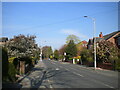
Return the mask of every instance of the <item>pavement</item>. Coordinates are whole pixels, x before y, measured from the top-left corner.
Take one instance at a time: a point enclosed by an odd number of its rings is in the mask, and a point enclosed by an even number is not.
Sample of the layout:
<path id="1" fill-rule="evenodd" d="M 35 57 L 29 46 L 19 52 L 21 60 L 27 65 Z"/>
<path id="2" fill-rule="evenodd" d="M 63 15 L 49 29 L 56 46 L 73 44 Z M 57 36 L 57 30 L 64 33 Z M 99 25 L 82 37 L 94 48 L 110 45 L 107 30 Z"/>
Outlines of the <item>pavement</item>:
<path id="1" fill-rule="evenodd" d="M 34 67 L 30 73 L 29 75 L 24 75 L 26 76 L 19 78 L 22 79 L 19 84 L 22 85 L 22 88 L 37 88 L 41 85 L 43 76 L 44 76 L 45 70 L 46 67 L 42 61 L 39 61 Z"/>

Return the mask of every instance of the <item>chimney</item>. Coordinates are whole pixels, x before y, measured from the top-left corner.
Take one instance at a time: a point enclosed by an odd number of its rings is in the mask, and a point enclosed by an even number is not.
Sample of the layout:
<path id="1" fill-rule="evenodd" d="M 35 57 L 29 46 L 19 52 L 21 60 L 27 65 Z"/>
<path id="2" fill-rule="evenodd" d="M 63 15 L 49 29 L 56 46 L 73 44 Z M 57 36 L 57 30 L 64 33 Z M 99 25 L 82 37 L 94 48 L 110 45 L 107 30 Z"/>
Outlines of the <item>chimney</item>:
<path id="1" fill-rule="evenodd" d="M 103 36 L 102 32 L 100 32 L 99 37 L 102 38 L 103 38 Z"/>

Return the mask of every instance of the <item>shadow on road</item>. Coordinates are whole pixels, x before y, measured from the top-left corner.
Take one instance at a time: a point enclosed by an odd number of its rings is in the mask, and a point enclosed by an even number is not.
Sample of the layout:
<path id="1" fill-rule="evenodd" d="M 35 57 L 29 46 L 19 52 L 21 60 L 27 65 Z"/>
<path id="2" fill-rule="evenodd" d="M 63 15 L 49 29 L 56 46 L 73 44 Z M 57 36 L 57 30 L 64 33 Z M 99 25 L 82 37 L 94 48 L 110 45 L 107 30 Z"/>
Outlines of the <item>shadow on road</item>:
<path id="1" fill-rule="evenodd" d="M 47 79 L 55 76 L 60 74 L 61 73 L 66 72 L 64 71 L 57 70 L 49 68 L 48 68 L 44 79 Z"/>
<path id="2" fill-rule="evenodd" d="M 2 83 L 2 90 L 11 89 L 11 90 L 14 89 L 21 88 L 23 86 L 18 83 Z"/>
<path id="3" fill-rule="evenodd" d="M 41 79 L 41 77 L 34 79 L 36 80 L 32 79 L 31 80 L 31 86 L 30 90 L 35 90 L 39 89 L 40 85 L 41 87 L 42 82 L 44 79 L 46 72 L 47 71 L 42 71 L 43 75 Z"/>

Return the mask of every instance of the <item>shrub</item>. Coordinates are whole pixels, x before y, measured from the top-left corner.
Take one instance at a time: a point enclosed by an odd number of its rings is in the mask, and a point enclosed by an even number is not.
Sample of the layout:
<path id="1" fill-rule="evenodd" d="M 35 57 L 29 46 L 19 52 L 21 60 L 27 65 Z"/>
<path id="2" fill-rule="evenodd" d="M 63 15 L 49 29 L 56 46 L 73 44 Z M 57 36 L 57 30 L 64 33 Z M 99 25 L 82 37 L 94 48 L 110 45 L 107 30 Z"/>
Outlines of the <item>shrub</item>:
<path id="1" fill-rule="evenodd" d="M 81 57 L 82 61 L 88 63 L 92 63 L 93 61 L 93 55 L 92 50 L 90 50 L 84 49 L 81 53 Z"/>
<path id="2" fill-rule="evenodd" d="M 59 59 L 59 54 L 58 50 L 55 50 L 54 53 L 54 59 L 57 60 Z"/>
<path id="3" fill-rule="evenodd" d="M 13 62 L 16 57 L 12 57 L 8 59 L 9 63 L 13 63 Z"/>
<path id="4" fill-rule="evenodd" d="M 9 63 L 9 71 L 8 69 L 9 80 L 12 82 L 16 81 L 17 77 L 16 79 L 16 75 L 17 71 L 13 63 Z"/>
<path id="5" fill-rule="evenodd" d="M 118 57 L 115 64 L 115 69 L 118 69 L 116 70 L 120 71 L 120 51 L 119 49 Z"/>
<path id="6" fill-rule="evenodd" d="M 19 59 L 17 58 L 16 57 L 13 61 L 13 65 L 14 65 L 17 71 L 16 73 L 19 74 L 19 66 L 18 68 L 19 63 Z"/>
<path id="7" fill-rule="evenodd" d="M 7 50 L 4 48 L 0 47 L 0 52 L 2 52 L 2 80 L 5 81 L 7 80 L 8 74 L 8 66 L 9 62 L 8 61 L 8 57 Z"/>

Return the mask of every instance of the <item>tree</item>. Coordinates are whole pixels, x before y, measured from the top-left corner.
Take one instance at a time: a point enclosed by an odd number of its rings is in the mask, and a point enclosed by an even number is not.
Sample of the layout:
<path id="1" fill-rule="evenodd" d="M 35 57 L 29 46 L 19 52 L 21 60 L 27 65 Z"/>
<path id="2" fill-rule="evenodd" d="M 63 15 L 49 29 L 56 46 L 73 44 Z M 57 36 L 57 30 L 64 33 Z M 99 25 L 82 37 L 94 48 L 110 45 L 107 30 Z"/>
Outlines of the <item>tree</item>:
<path id="1" fill-rule="evenodd" d="M 87 47 L 83 47 L 83 43 L 82 42 L 78 42 L 80 43 L 76 44 L 77 50 L 77 54 L 79 57 L 80 53 Z"/>
<path id="2" fill-rule="evenodd" d="M 37 57 L 38 59 L 39 55 L 39 50 L 40 50 L 38 46 L 37 45 L 36 43 L 35 45 L 35 40 L 36 36 L 31 36 L 33 35 L 29 36 L 30 35 L 26 36 L 22 35 L 21 34 L 17 36 L 14 36 L 14 38 L 9 40 L 6 44 L 5 46 L 8 50 L 8 56 L 11 57 L 18 57 L 16 58 L 21 57 L 25 57 L 26 56 L 31 57 L 29 56 Z"/>
<path id="3" fill-rule="evenodd" d="M 54 59 L 57 60 L 59 59 L 59 54 L 58 50 L 55 50 L 54 53 Z"/>
<path id="4" fill-rule="evenodd" d="M 43 58 L 49 58 L 53 53 L 51 46 L 44 46 L 42 49 Z"/>
<path id="5" fill-rule="evenodd" d="M 88 64 L 89 66 L 93 65 L 93 59 L 94 61 L 93 56 L 93 50 L 89 49 L 91 50 L 89 50 L 85 48 L 84 48 L 81 52 L 80 54 L 82 62 L 85 64 Z"/>
<path id="6" fill-rule="evenodd" d="M 64 57 L 65 49 L 67 45 L 66 44 L 62 46 L 59 50 L 59 59 L 62 60 L 63 60 L 65 56 Z"/>
<path id="7" fill-rule="evenodd" d="M 118 58 L 118 48 L 116 47 L 117 46 L 112 43 L 108 41 L 104 41 L 106 40 L 99 42 L 98 41 L 97 52 L 97 56 L 99 61 L 104 62 L 110 62 L 108 63 L 113 62 L 113 60 L 119 59 Z"/>
<path id="8" fill-rule="evenodd" d="M 74 40 L 70 40 L 70 41 L 67 45 L 65 49 L 65 51 L 67 55 L 66 54 L 67 59 L 74 57 L 77 55 L 77 50 L 76 46 L 74 42 Z"/>
<path id="9" fill-rule="evenodd" d="M 19 65 L 18 59 L 20 62 L 22 58 L 23 61 L 25 61 L 25 64 L 28 64 L 27 62 L 33 62 L 33 64 L 38 60 L 39 60 L 40 50 L 36 43 L 35 44 L 35 40 L 36 36 L 28 35 L 27 36 L 23 35 L 19 34 L 21 35 L 15 36 L 13 36 L 15 37 L 7 41 L 4 47 L 6 47 L 8 52 L 8 57 L 9 59 L 7 60 L 12 60 L 13 62 L 9 64 L 10 68 L 9 73 L 12 78 L 13 78 L 15 77 L 13 77 L 16 72 L 15 70 L 17 66 L 17 64 Z M 31 64 L 29 64 L 29 68 L 30 67 L 34 65 Z M 10 70 L 15 69 L 12 71 Z M 13 79 L 14 82 L 15 79 Z"/>
<path id="10" fill-rule="evenodd" d="M 62 55 L 64 54 L 65 50 L 65 49 L 67 45 L 66 44 L 62 46 L 59 50 L 59 54 Z"/>
<path id="11" fill-rule="evenodd" d="M 66 38 L 66 42 L 67 44 L 71 41 L 69 40 L 73 40 L 75 44 L 79 43 L 80 41 L 79 37 L 78 37 L 74 35 L 70 35 Z"/>
<path id="12" fill-rule="evenodd" d="M 117 47 L 116 45 L 111 42 L 103 40 L 104 41 L 98 42 L 97 51 L 97 58 L 99 62 L 104 63 L 111 63 L 114 67 L 114 69 L 116 69 L 120 70 L 120 51 Z"/>

